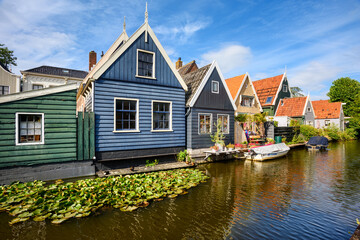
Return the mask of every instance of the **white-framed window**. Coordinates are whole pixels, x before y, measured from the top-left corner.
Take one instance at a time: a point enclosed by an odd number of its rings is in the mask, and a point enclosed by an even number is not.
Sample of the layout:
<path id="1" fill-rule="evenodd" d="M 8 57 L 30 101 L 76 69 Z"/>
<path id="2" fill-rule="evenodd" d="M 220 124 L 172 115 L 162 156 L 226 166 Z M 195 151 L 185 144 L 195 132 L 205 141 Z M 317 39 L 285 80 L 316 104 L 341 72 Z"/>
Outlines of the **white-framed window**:
<path id="1" fill-rule="evenodd" d="M 265 104 L 268 104 L 272 102 L 272 98 L 274 97 L 270 96 L 272 97 L 267 97 Z"/>
<path id="2" fill-rule="evenodd" d="M 201 134 L 209 134 L 211 133 L 212 119 L 212 114 L 204 113 L 199 113 L 198 116 L 198 133 Z"/>
<path id="3" fill-rule="evenodd" d="M 33 90 L 43 89 L 45 87 L 43 85 L 39 84 L 33 84 L 32 87 Z"/>
<path id="4" fill-rule="evenodd" d="M 137 53 L 136 72 L 136 77 L 146 78 L 155 79 L 155 54 L 154 52 L 138 49 L 137 48 Z"/>
<path id="5" fill-rule="evenodd" d="M 307 109 L 308 112 L 311 112 L 311 108 L 309 106 Z"/>
<path id="6" fill-rule="evenodd" d="M 139 101 L 138 99 L 118 98 L 114 98 L 114 132 L 139 132 Z"/>
<path id="7" fill-rule="evenodd" d="M 330 120 L 325 120 L 325 126 L 330 126 Z"/>
<path id="8" fill-rule="evenodd" d="M 287 92 L 288 90 L 287 85 L 283 85 L 283 92 Z"/>
<path id="9" fill-rule="evenodd" d="M 211 92 L 214 93 L 218 94 L 219 92 L 219 82 L 217 81 L 212 81 L 211 84 Z"/>
<path id="10" fill-rule="evenodd" d="M 16 129 L 15 133 L 16 135 L 15 137 L 16 145 L 25 145 L 40 144 L 44 144 L 44 113 L 31 113 L 19 112 L 15 114 L 16 121 Z"/>
<path id="11" fill-rule="evenodd" d="M 221 130 L 223 134 L 229 134 L 229 115 L 227 114 L 218 114 L 217 116 L 217 120 L 218 122 L 221 121 Z"/>
<path id="12" fill-rule="evenodd" d="M 172 131 L 172 102 L 168 101 L 161 101 L 153 100 L 152 103 L 152 131 Z"/>
<path id="13" fill-rule="evenodd" d="M 5 95 L 9 94 L 9 86 L 2 86 L 1 84 L 0 89 L 0 95 Z"/>
<path id="14" fill-rule="evenodd" d="M 241 106 L 250 107 L 252 107 L 254 102 L 254 97 L 248 96 L 243 95 L 241 98 Z"/>

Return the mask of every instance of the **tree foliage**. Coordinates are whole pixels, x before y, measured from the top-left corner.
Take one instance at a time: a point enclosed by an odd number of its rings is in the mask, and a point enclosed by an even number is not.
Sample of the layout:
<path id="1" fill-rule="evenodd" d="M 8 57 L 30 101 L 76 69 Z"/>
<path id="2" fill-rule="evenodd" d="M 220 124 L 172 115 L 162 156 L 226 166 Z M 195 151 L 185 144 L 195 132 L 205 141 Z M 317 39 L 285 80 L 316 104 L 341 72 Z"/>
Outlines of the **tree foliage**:
<path id="1" fill-rule="evenodd" d="M 329 96 L 331 102 L 342 102 L 347 104 L 344 107 L 344 114 L 347 116 L 352 116 L 353 112 L 351 111 L 355 108 L 356 108 L 360 107 L 360 105 L 355 106 L 355 100 L 357 97 L 357 95 L 360 91 L 360 83 L 356 80 L 346 77 L 344 78 L 340 78 L 334 81 L 333 82 L 329 92 L 326 96 Z M 359 103 L 360 104 L 360 100 Z"/>
<path id="2" fill-rule="evenodd" d="M 4 44 L 0 44 L 0 62 L 6 66 L 12 65 L 17 66 L 16 62 L 17 58 L 13 56 L 13 51 L 9 50 Z"/>
<path id="3" fill-rule="evenodd" d="M 304 91 L 299 87 L 290 87 L 290 90 L 293 97 L 301 97 L 305 95 L 302 93 Z"/>

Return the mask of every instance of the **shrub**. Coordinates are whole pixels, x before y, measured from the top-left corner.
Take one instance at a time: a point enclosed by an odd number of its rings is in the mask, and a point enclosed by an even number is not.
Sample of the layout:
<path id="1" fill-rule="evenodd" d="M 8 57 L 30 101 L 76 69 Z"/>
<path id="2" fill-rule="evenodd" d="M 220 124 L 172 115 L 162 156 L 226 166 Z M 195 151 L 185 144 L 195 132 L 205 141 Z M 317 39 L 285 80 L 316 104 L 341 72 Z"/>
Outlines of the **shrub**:
<path id="1" fill-rule="evenodd" d="M 278 127 L 278 121 L 274 121 L 274 127 Z"/>
<path id="2" fill-rule="evenodd" d="M 293 119 L 291 119 L 290 122 L 289 126 L 291 127 L 300 126 L 300 124 L 297 120 Z"/>
<path id="3" fill-rule="evenodd" d="M 340 139 L 340 134 L 341 134 L 339 129 L 336 125 L 332 124 L 331 125 L 325 128 L 325 131 L 330 138 L 335 141 L 339 141 Z"/>
<path id="4" fill-rule="evenodd" d="M 312 126 L 308 125 L 300 125 L 300 134 L 302 134 L 306 141 L 310 139 L 310 137 L 317 136 L 319 136 L 319 130 Z"/>

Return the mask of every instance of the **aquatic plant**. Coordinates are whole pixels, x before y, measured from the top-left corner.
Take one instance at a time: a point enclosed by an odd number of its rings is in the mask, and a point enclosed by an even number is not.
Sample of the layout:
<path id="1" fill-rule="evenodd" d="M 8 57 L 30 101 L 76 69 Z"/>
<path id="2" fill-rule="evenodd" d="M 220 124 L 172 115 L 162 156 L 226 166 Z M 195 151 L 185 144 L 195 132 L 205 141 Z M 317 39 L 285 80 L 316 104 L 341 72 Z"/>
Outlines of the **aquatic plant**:
<path id="1" fill-rule="evenodd" d="M 151 200 L 160 200 L 165 197 L 173 198 L 180 194 L 185 194 L 187 189 L 195 186 L 209 178 L 204 173 L 196 169 L 178 169 L 176 170 L 121 176 L 114 176 L 102 178 L 79 180 L 75 182 L 63 183 L 61 180 L 49 185 L 42 181 L 36 181 L 24 183 L 17 182 L 10 185 L 0 186 L 0 212 L 5 211 L 15 218 L 10 221 L 10 225 L 31 219 L 35 221 L 43 221 L 48 219 L 55 224 L 59 224 L 71 218 L 79 218 L 88 216 L 104 206 L 108 206 L 118 208 L 122 211 L 133 211 L 139 207 L 144 207 L 148 206 Z"/>

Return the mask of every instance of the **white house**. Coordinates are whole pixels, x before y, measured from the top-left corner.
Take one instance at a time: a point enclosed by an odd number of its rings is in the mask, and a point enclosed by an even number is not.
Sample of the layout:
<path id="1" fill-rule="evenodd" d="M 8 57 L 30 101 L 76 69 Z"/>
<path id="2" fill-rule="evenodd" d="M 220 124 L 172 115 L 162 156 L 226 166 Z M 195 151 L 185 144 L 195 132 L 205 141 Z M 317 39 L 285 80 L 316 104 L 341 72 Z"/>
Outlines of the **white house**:
<path id="1" fill-rule="evenodd" d="M 312 103 L 315 113 L 315 127 L 318 128 L 323 128 L 329 126 L 333 124 L 339 127 L 341 129 L 339 130 L 344 130 L 344 120 L 343 105 L 345 105 L 345 103 L 337 102 L 329 102 L 329 100 L 320 100 L 316 101 L 312 101 Z"/>

